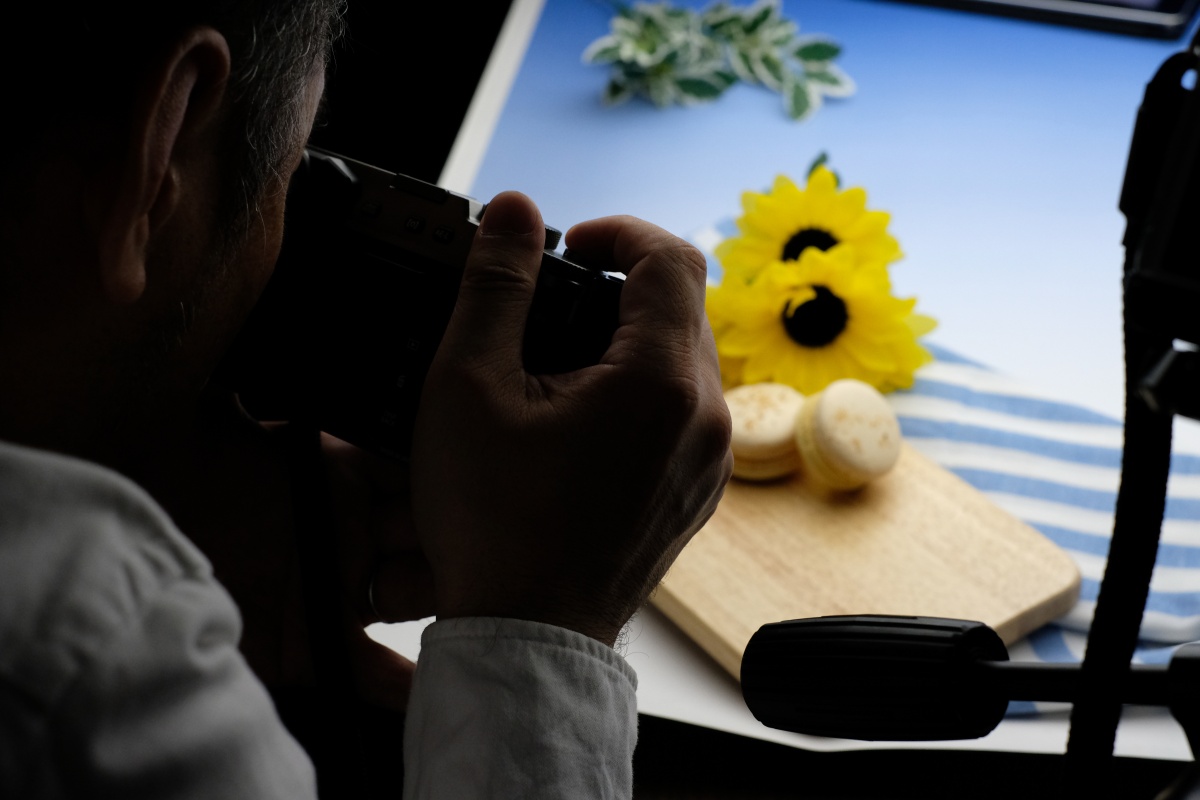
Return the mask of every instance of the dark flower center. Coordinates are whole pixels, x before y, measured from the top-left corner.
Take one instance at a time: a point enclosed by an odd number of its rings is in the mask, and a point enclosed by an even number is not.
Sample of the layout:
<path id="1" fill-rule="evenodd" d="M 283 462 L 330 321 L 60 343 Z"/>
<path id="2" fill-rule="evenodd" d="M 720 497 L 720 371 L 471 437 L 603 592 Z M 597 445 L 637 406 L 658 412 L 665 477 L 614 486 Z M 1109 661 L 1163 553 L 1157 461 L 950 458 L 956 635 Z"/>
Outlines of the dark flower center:
<path id="1" fill-rule="evenodd" d="M 808 228 L 799 231 L 792 236 L 784 246 L 782 256 L 784 260 L 798 260 L 803 250 L 809 247 L 815 247 L 820 250 L 826 251 L 838 244 L 839 240 L 827 231 L 815 228 Z"/>
<path id="2" fill-rule="evenodd" d="M 814 285 L 815 297 L 793 308 L 789 305 L 785 306 L 782 313 L 782 321 L 788 336 L 799 345 L 810 347 L 820 347 L 830 344 L 840 335 L 847 325 L 848 317 L 845 302 L 823 285 Z"/>

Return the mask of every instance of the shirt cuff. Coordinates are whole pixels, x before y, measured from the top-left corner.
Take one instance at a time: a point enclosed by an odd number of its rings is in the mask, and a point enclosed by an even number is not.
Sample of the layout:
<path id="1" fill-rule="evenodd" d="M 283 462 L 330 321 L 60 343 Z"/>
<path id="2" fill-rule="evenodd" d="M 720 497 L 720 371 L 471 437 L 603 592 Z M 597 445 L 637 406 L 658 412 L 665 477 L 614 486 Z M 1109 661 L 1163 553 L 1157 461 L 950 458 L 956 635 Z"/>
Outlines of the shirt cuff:
<path id="1" fill-rule="evenodd" d="M 613 649 L 583 634 L 543 623 L 503 618 L 471 617 L 437 621 L 425 628 L 407 715 L 405 738 L 405 797 L 422 799 L 518 796 L 525 798 L 628 798 L 632 796 L 632 758 L 637 736 L 636 673 Z"/>

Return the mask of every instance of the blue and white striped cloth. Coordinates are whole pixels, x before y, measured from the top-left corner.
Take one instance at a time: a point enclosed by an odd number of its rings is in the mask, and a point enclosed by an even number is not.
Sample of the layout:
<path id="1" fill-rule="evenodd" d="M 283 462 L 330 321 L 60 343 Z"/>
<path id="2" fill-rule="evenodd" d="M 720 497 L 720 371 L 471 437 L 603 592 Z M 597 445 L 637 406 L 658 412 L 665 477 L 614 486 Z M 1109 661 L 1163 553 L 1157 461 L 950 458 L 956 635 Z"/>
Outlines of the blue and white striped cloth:
<path id="1" fill-rule="evenodd" d="M 1075 405 L 1049 400 L 1009 378 L 949 350 L 925 343 L 936 359 L 919 370 L 913 388 L 889 394 L 907 442 L 984 493 L 999 506 L 1029 524 L 1069 553 L 1081 569 L 1081 598 L 1071 612 L 1009 647 L 1013 661 L 1080 662 L 1107 558 L 1120 475 L 1123 440 L 1123 422 Z M 1200 452 L 1188 452 L 1175 444 L 1166 510 L 1156 566 L 1134 662 L 1150 664 L 1167 662 L 1179 644 L 1200 639 Z M 720 281 L 721 270 L 711 251 L 718 241 L 737 232 L 731 219 L 689 237 L 709 258 L 710 282 Z M 1066 704 L 1013 702 L 1008 712 L 1013 715 L 1061 712 L 1069 708 Z"/>

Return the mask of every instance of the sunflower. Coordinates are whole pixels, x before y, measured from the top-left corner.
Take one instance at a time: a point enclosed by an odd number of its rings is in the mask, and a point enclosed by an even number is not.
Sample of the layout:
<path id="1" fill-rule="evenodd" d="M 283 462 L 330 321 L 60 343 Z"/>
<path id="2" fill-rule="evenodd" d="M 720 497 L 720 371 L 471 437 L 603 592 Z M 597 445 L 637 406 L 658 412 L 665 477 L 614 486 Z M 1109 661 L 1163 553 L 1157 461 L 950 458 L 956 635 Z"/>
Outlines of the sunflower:
<path id="1" fill-rule="evenodd" d="M 842 244 L 853 246 L 856 263 L 890 263 L 902 257 L 897 240 L 886 232 L 891 217 L 887 212 L 866 210 L 866 191 L 857 187 L 839 191 L 834 173 L 822 164 L 810 171 L 806 187 L 802 190 L 786 176 L 778 175 L 770 193 L 744 192 L 742 198 L 744 214 L 736 221 L 741 234 L 723 241 L 715 251 L 727 275 L 750 283 L 766 265 L 779 261 L 795 261 L 808 249 L 828 251 Z"/>
<path id="2" fill-rule="evenodd" d="M 726 283 L 715 285 L 710 283 L 706 288 L 706 315 L 715 339 L 719 343 L 723 337 L 724 332 L 732 326 L 733 320 L 722 316 L 729 304 L 728 300 L 729 290 Z M 743 383 L 742 376 L 744 359 L 727 356 L 718 348 L 718 359 L 723 388 L 728 389 Z"/>
<path id="3" fill-rule="evenodd" d="M 799 253 L 795 262 L 776 259 L 765 264 L 753 283 L 727 279 L 709 290 L 706 305 L 714 331 L 726 385 L 772 381 L 790 385 L 809 396 L 839 378 L 858 378 L 885 392 L 912 386 L 914 371 L 933 358 L 916 340 L 936 326 L 932 318 L 913 312 L 916 300 L 893 297 L 886 265 L 880 262 L 859 263 L 856 251 L 848 246 L 824 250 L 811 246 Z"/>

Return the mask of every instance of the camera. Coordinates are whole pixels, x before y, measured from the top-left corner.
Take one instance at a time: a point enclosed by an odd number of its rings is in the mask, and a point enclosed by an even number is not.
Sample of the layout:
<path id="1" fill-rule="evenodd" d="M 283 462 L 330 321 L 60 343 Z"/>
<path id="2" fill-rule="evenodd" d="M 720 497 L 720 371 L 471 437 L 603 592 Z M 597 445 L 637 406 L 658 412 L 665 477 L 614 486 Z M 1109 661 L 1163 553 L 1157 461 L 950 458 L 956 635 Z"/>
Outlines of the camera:
<path id="1" fill-rule="evenodd" d="M 407 461 L 424 379 L 454 307 L 467 254 L 487 205 L 426 182 L 309 146 L 288 190 L 283 246 L 273 274 L 213 379 L 238 393 L 241 403 L 255 419 L 304 422 L 369 451 Z M 526 371 L 537 374 L 567 372 L 597 363 L 611 342 L 624 275 L 575 262 L 570 252 L 556 253 L 561 233 L 547 227 L 547 239 L 522 345 Z"/>

